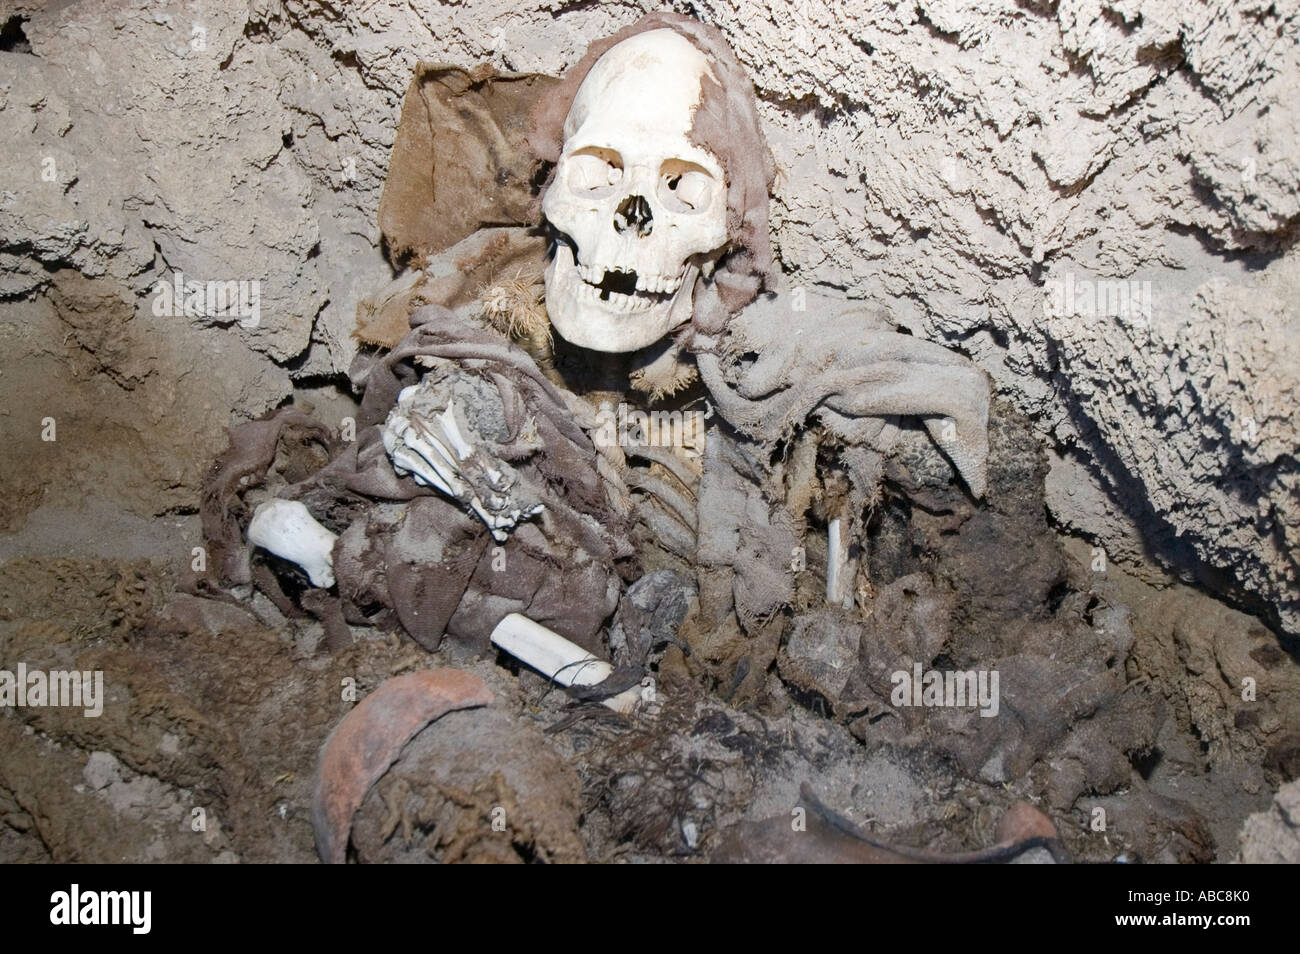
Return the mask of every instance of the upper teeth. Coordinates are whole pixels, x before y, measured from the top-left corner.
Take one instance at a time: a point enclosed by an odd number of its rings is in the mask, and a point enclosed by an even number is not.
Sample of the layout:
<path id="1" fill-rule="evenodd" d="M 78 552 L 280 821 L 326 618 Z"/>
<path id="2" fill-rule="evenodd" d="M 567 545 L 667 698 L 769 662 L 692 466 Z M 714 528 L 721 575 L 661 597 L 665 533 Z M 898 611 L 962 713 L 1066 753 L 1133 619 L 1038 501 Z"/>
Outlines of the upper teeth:
<path id="1" fill-rule="evenodd" d="M 636 286 L 637 290 L 662 294 L 675 292 L 682 282 L 682 275 L 672 276 L 650 275 L 642 276 L 639 272 Z"/>
<path id="2" fill-rule="evenodd" d="M 669 294 L 677 291 L 683 280 L 683 275 L 668 276 L 644 274 L 638 271 L 635 286 L 636 291 L 659 294 Z M 600 285 L 605 279 L 607 272 L 627 272 L 625 269 L 577 263 L 575 267 L 583 281 L 591 285 Z"/>

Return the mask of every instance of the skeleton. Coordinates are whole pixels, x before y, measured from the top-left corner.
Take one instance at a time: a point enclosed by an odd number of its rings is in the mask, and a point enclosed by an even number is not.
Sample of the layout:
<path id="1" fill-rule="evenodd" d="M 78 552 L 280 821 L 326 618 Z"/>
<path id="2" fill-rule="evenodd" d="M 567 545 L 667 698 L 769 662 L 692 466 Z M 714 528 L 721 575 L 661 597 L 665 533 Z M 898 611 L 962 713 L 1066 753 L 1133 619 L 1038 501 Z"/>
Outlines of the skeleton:
<path id="1" fill-rule="evenodd" d="M 597 439 L 600 472 L 612 501 L 637 493 L 642 519 L 666 549 L 706 570 L 731 565 L 736 538 L 707 525 L 695 498 L 711 495 L 710 518 L 731 506 L 740 542 L 776 550 L 797 538 L 807 501 L 796 488 L 816 473 L 818 434 L 840 446 L 849 488 L 828 515 L 827 603 L 851 607 L 854 572 L 849 543 L 862 537 L 861 511 L 882 478 L 882 458 L 897 435 L 896 415 L 917 414 L 977 497 L 984 493 L 988 383 L 967 361 L 934 344 L 898 334 L 878 320 L 814 297 L 806 314 L 792 312 L 788 298 L 760 300 L 734 315 L 763 285 L 767 235 L 752 237 L 753 217 L 740 214 L 732 197 L 752 177 L 697 139 L 699 113 L 716 122 L 719 103 L 752 105 L 752 90 L 726 89 L 706 105 L 707 92 L 725 85 L 722 64 L 705 55 L 698 36 L 672 15 L 653 15 L 593 61 L 573 96 L 563 123 L 563 143 L 540 208 L 553 233 L 552 256 L 544 272 L 546 313 L 560 338 L 595 355 L 637 355 L 633 384 L 658 395 L 699 374 L 718 419 L 710 423 L 705 460 L 664 448 L 610 448 Z M 415 361 L 438 371 L 402 391 L 381 432 L 394 471 L 451 498 L 480 519 L 499 543 L 530 518 L 544 519 L 543 496 L 491 450 L 492 443 L 468 415 L 463 394 L 457 395 L 454 361 Z M 701 602 L 742 614 L 742 630 L 763 628 L 774 647 L 770 619 L 786 598 L 782 585 L 765 586 L 762 573 L 745 575 L 736 563 L 736 595 L 716 596 L 701 576 Z M 580 397 L 562 392 L 576 424 L 593 436 L 599 416 Z M 766 508 L 781 486 L 791 496 L 785 517 Z M 774 469 L 758 463 L 783 446 L 785 460 Z M 264 534 L 254 541 L 280 554 L 288 550 Z M 740 485 L 752 486 L 742 502 L 731 501 Z M 675 382 L 669 386 L 637 384 L 645 380 Z"/>
<path id="2" fill-rule="evenodd" d="M 563 125 L 564 141 L 551 185 L 543 197 L 542 212 L 555 233 L 554 254 L 544 274 L 546 311 L 556 332 L 571 343 L 598 353 L 626 353 L 658 345 L 692 318 L 697 281 L 707 280 L 728 248 L 727 174 L 719 157 L 689 138 L 705 79 L 719 82 L 706 56 L 684 35 L 667 27 L 640 32 L 618 43 L 596 61 L 577 90 Z M 638 468 L 624 474 L 631 488 L 655 498 L 660 510 L 646 515 L 676 551 L 687 550 L 695 543 L 680 536 L 696 524 L 676 486 L 693 489 L 695 475 L 682 473 L 690 458 L 663 448 L 634 447 L 628 454 L 659 466 L 660 477 Z M 830 518 L 827 601 L 840 605 L 852 602 L 851 518 L 846 513 Z M 739 394 L 751 399 L 786 378 L 798 349 L 774 346 L 750 372 Z M 705 362 L 715 383 L 723 375 L 717 361 Z M 977 466 L 966 471 L 982 492 Z M 876 446 L 887 445 L 892 431 L 877 435 Z M 854 360 L 850 340 L 840 360 Z M 675 360 L 673 348 L 656 361 Z M 396 410 L 389 426 L 401 426 Z M 437 484 L 438 474 L 430 471 L 426 478 Z"/>

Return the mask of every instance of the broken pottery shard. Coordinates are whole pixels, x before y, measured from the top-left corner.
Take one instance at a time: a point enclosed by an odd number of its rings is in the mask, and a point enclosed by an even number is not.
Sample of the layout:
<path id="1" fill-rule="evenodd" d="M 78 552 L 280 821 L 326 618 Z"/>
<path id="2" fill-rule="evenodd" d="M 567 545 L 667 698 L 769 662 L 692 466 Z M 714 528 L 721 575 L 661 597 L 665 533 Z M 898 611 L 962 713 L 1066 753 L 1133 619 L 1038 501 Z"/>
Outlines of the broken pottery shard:
<path id="1" fill-rule="evenodd" d="M 414 672 L 388 680 L 344 717 L 327 738 L 322 750 L 313 799 L 312 820 L 318 853 L 325 863 L 344 863 L 352 820 L 370 787 L 387 771 L 409 740 L 428 724 L 450 711 L 488 705 L 494 700 L 479 676 L 452 668 Z"/>
<path id="2" fill-rule="evenodd" d="M 1012 805 L 1000 819 L 995 832 L 995 841 L 1001 845 L 1008 845 L 1036 838 L 1055 839 L 1059 837 L 1056 828 L 1047 816 L 1028 802 L 1021 801 Z"/>

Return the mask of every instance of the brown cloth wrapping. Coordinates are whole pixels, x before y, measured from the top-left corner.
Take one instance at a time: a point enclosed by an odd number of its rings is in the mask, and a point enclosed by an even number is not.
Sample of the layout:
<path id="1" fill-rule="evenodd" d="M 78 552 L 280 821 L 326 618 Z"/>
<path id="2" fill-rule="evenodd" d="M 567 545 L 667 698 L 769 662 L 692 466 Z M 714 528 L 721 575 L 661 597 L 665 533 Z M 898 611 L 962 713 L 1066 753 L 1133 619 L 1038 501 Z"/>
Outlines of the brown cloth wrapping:
<path id="1" fill-rule="evenodd" d="M 365 343 L 391 348 L 405 335 L 414 308 L 430 303 L 455 309 L 473 302 L 482 286 L 515 273 L 539 274 L 546 243 L 538 232 L 537 193 L 533 180 L 536 161 L 526 143 L 532 109 L 538 97 L 559 81 L 543 75 L 500 73 L 487 64 L 470 69 L 420 62 L 405 97 L 379 208 L 379 224 L 388 256 L 395 265 L 419 265 L 358 306 L 354 337 Z"/>
<path id="2" fill-rule="evenodd" d="M 420 63 L 405 97 L 379 211 L 379 224 L 394 263 L 402 264 L 413 256 L 427 257 L 452 246 L 484 227 L 535 225 L 536 192 L 531 181 L 534 161 L 526 145 L 530 112 L 538 95 L 559 81 L 549 77 L 531 74 L 501 74 L 485 64 L 470 70 L 435 64 Z"/>
<path id="3" fill-rule="evenodd" d="M 302 501 L 319 521 L 340 535 L 334 555 L 339 600 L 346 618 L 354 623 L 396 621 L 424 646 L 435 650 L 446 632 L 483 650 L 496 623 L 510 612 L 521 612 L 590 650 L 601 651 L 601 627 L 617 607 L 623 575 L 635 574 L 626 520 L 611 507 L 596 467 L 596 450 L 556 389 L 539 372 L 529 357 L 499 334 L 467 323 L 445 308 L 429 305 L 411 316 L 412 331 L 390 354 L 370 361 L 355 443 L 341 444 L 328 464 L 307 478 L 281 487 L 276 495 Z M 380 440 L 380 428 L 401 390 L 419 380 L 412 358 L 450 358 L 466 371 L 488 377 L 501 397 L 510 437 L 486 449 L 510 463 L 543 490 L 544 514 L 516 528 L 505 543 L 495 544 L 482 522 L 439 494 L 395 473 Z M 282 439 L 310 419 L 289 408 L 268 418 L 230 429 L 231 446 L 212 469 L 204 496 L 204 528 L 219 559 L 212 562 L 221 583 L 247 582 L 248 557 L 242 529 L 250 512 L 241 497 L 265 481 Z M 534 453 L 517 440 L 522 427 L 534 425 L 545 449 Z"/>

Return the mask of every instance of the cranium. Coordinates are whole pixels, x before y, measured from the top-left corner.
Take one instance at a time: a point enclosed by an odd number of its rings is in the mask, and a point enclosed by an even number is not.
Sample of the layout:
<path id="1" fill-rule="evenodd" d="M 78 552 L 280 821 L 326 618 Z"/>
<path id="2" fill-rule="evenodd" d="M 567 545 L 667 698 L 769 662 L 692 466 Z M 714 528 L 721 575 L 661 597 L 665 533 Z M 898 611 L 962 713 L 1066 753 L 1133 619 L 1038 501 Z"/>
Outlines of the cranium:
<path id="1" fill-rule="evenodd" d="M 639 33 L 617 44 L 599 58 L 579 87 L 564 124 L 564 143 L 554 179 L 543 199 L 542 212 L 560 234 L 554 258 L 545 272 L 547 310 L 555 330 L 572 344 L 604 352 L 629 352 L 654 344 L 691 317 L 694 287 L 701 270 L 707 275 L 727 245 L 727 176 L 717 157 L 689 140 L 694 112 L 700 101 L 704 76 L 714 76 L 706 56 L 681 34 L 666 28 Z"/>

